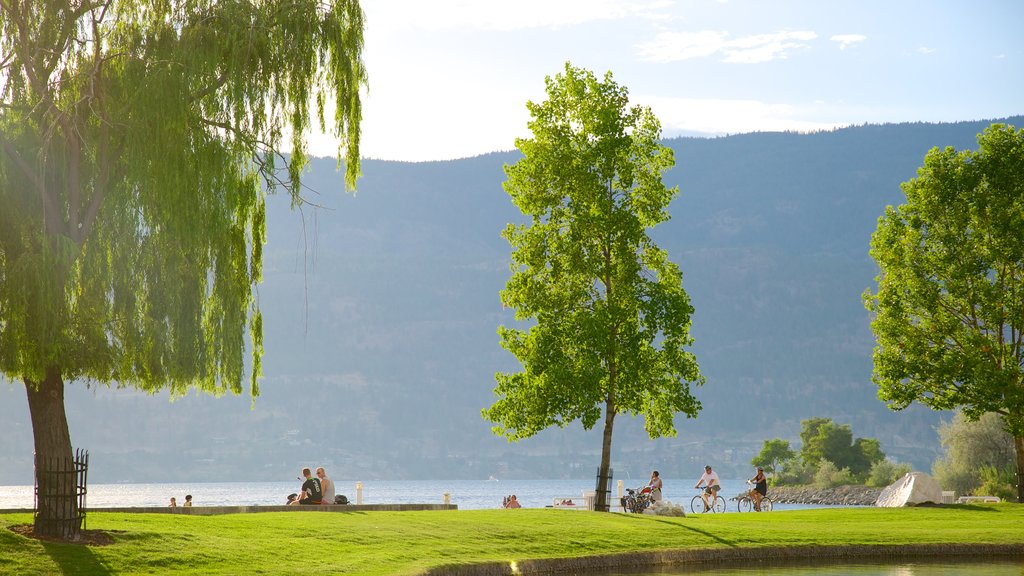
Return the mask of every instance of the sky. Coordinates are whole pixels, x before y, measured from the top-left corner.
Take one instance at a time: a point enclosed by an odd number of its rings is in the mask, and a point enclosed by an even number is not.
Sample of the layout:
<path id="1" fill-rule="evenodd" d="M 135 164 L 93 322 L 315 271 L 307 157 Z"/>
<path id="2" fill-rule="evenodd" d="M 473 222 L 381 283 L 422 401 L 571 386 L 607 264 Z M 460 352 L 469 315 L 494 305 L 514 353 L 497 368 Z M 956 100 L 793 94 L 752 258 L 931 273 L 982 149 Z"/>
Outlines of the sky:
<path id="1" fill-rule="evenodd" d="M 865 123 L 962 121 L 1005 117 L 1024 113 L 1024 0 L 887 0 L 361 0 L 366 17 L 364 58 L 369 76 L 362 123 L 362 157 L 408 161 L 447 160 L 514 148 L 516 137 L 529 137 L 526 101 L 544 101 L 544 78 L 560 73 L 567 61 L 603 76 L 606 71 L 629 90 L 631 103 L 649 106 L 662 123 L 664 136 L 732 134 L 759 131 L 812 131 Z M 314 155 L 336 156 L 337 140 L 313 134 L 308 141 Z"/>

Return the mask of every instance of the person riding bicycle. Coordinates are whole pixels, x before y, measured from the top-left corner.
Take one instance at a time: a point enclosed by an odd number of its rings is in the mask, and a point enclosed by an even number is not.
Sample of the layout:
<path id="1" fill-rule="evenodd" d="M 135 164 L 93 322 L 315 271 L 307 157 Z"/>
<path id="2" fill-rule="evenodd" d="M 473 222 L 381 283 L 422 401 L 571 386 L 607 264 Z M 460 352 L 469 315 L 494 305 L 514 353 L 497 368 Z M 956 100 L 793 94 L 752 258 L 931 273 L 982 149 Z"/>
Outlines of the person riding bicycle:
<path id="1" fill-rule="evenodd" d="M 754 484 L 754 488 L 749 491 L 749 495 L 753 499 L 755 511 L 761 511 L 761 500 L 766 495 L 767 489 L 767 480 L 762 467 L 758 466 L 756 475 L 747 482 Z"/>
<path id="2" fill-rule="evenodd" d="M 712 504 L 717 497 L 720 487 L 720 480 L 717 473 L 713 472 L 711 465 L 706 465 L 704 474 L 703 474 L 694 488 L 700 488 L 704 483 L 704 490 L 702 494 L 702 498 L 704 505 L 704 511 L 707 512 L 711 507 L 708 499 L 710 494 Z"/>

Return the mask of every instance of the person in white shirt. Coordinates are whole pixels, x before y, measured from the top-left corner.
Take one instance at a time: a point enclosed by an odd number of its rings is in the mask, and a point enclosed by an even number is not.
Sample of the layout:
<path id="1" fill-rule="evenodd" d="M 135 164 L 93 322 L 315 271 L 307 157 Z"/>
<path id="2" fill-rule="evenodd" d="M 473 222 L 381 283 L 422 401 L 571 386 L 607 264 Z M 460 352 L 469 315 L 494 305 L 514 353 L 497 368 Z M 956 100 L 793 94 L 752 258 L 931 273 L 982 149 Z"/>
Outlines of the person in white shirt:
<path id="1" fill-rule="evenodd" d="M 700 488 L 704 483 L 704 490 L 702 494 L 702 498 L 704 505 L 704 511 L 707 512 L 710 508 L 709 495 L 713 504 L 720 488 L 720 480 L 717 473 L 713 472 L 711 466 L 707 465 L 703 474 L 694 488 Z"/>
<path id="2" fill-rule="evenodd" d="M 658 471 L 653 471 L 651 479 L 648 485 L 650 489 L 651 499 L 652 503 L 656 504 L 662 500 L 662 493 L 663 483 Z"/>

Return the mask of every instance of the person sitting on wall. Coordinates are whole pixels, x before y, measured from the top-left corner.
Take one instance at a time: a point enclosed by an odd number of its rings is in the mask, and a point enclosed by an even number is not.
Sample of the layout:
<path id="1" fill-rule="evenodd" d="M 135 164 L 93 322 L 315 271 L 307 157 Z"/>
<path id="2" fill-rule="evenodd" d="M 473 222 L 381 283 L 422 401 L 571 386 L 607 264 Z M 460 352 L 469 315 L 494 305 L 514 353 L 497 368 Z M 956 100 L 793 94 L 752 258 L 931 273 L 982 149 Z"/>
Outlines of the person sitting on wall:
<path id="1" fill-rule="evenodd" d="M 322 488 L 320 480 L 312 476 L 312 471 L 308 468 L 303 468 L 302 474 L 306 479 L 302 486 L 300 494 L 299 504 L 304 505 L 320 505 L 322 502 Z"/>
<path id="2" fill-rule="evenodd" d="M 511 509 L 516 509 L 521 508 L 521 506 L 517 499 L 516 495 L 512 494 L 509 498 L 504 508 Z"/>

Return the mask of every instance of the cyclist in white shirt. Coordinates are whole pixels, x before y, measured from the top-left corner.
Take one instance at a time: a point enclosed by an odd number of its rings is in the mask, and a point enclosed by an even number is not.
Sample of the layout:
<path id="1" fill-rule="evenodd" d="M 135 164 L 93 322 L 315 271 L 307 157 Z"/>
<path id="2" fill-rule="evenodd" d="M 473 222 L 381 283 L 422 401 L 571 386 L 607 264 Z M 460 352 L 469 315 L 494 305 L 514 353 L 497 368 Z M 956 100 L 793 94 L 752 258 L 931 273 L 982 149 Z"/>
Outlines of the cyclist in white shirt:
<path id="1" fill-rule="evenodd" d="M 713 503 L 720 489 L 720 480 L 717 473 L 713 472 L 711 466 L 707 465 L 703 474 L 694 488 L 700 488 L 704 483 L 704 490 L 702 494 L 702 498 L 705 512 L 709 510 L 710 506 L 708 498 L 710 496 Z"/>

